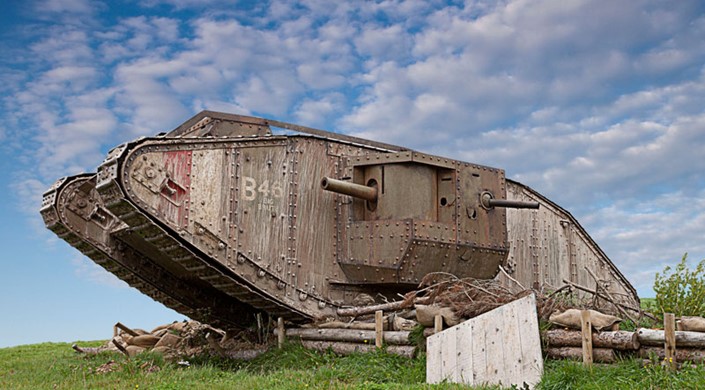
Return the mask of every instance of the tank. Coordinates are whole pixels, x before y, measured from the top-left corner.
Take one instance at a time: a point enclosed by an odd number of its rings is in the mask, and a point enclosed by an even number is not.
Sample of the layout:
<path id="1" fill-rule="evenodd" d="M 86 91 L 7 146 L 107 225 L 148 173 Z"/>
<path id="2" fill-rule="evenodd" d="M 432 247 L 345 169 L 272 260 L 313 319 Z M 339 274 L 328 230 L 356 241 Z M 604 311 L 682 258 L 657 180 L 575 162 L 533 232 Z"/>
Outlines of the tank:
<path id="1" fill-rule="evenodd" d="M 388 301 L 416 288 L 425 275 L 435 272 L 482 279 L 497 278 L 504 283 L 520 283 L 523 287 L 558 287 L 566 281 L 605 289 L 624 304 L 639 305 L 635 290 L 570 213 L 527 186 L 505 178 L 504 170 L 414 151 L 406 148 L 262 118 L 203 111 L 172 131 L 114 147 L 94 174 L 83 174 L 60 179 L 44 194 L 41 213 L 47 227 L 96 263 L 145 294 L 188 317 L 226 329 L 246 326 L 254 314 L 262 312 L 298 323 L 337 316 L 340 308 L 359 305 L 363 298 Z"/>

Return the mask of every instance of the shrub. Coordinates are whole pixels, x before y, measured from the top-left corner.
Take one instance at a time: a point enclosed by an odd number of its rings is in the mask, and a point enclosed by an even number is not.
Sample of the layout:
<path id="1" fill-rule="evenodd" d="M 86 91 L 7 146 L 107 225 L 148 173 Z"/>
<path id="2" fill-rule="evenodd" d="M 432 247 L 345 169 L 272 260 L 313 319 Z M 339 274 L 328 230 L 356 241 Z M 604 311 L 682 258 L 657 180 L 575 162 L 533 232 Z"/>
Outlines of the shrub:
<path id="1" fill-rule="evenodd" d="M 673 313 L 677 316 L 705 316 L 705 259 L 701 261 L 693 271 L 689 270 L 687 264 L 687 253 L 685 253 L 680 261 L 673 269 L 669 266 L 665 267 L 662 273 L 655 273 L 654 291 L 656 292 L 656 304 L 661 316 L 665 313 Z"/>

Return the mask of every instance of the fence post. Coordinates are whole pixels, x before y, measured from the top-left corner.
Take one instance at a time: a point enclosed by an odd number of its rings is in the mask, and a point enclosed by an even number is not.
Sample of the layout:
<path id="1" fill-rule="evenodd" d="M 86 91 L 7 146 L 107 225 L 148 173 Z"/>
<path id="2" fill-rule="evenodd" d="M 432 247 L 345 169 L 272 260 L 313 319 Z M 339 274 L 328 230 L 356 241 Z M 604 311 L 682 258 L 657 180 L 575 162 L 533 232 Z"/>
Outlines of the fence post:
<path id="1" fill-rule="evenodd" d="M 667 363 L 671 370 L 676 370 L 677 366 L 676 355 L 675 319 L 674 313 L 664 313 L 664 323 L 665 345 L 665 359 Z"/>
<path id="2" fill-rule="evenodd" d="M 382 348 L 383 342 L 383 311 L 379 310 L 375 312 L 375 344 L 376 348 Z"/>
<path id="3" fill-rule="evenodd" d="M 437 314 L 434 318 L 434 334 L 437 333 L 441 332 L 443 329 L 443 319 L 441 315 L 439 314 Z"/>
<path id="4" fill-rule="evenodd" d="M 591 367 L 593 363 L 592 338 L 592 326 L 590 316 L 590 312 L 587 310 L 581 310 L 581 332 L 582 342 L 583 362 L 586 367 Z"/>
<path id="5" fill-rule="evenodd" d="M 278 317 L 277 322 L 278 342 L 278 348 L 282 348 L 285 341 L 285 333 L 284 320 L 282 317 Z"/>

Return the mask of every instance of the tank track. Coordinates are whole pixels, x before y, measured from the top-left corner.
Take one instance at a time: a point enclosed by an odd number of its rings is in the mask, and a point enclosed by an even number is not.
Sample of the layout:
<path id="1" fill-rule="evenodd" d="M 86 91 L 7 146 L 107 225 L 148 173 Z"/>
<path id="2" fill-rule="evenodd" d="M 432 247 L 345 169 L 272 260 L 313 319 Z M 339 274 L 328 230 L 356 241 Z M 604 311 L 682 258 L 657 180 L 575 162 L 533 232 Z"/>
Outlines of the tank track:
<path id="1" fill-rule="evenodd" d="M 65 212 L 71 192 L 92 179 L 91 175 L 80 175 L 60 180 L 60 184 L 45 194 L 45 199 L 49 198 L 53 200 L 53 205 L 46 204 L 41 211 L 47 227 L 57 235 L 103 268 L 142 293 L 172 309 L 193 319 L 226 329 L 248 325 L 246 312 L 254 312 L 255 309 L 236 304 L 222 294 L 216 291 L 206 291 L 192 286 L 151 261 L 141 252 L 124 243 L 132 233 L 124 230 L 113 235 L 116 239 L 105 242 L 91 242 L 90 238 L 75 229 L 67 219 Z M 135 239 L 129 239 L 131 243 Z"/>

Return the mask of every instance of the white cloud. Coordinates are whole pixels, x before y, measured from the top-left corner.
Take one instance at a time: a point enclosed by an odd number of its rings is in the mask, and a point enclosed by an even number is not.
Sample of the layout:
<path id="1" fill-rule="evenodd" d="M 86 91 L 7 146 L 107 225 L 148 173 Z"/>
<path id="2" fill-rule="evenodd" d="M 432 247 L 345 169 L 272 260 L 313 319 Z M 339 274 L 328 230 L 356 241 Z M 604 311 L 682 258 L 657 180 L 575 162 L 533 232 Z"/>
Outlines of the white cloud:
<path id="1" fill-rule="evenodd" d="M 294 114 L 298 121 L 309 126 L 322 126 L 326 123 L 329 123 L 331 115 L 339 112 L 344 108 L 345 98 L 342 94 L 337 93 L 333 93 L 322 97 L 319 99 L 306 99 L 299 105 Z"/>
<path id="2" fill-rule="evenodd" d="M 537 189 L 578 215 L 628 275 L 646 279 L 636 258 L 650 270 L 659 267 L 659 260 L 687 250 L 703 251 L 696 238 L 705 213 L 697 199 L 705 189 L 705 68 L 704 17 L 699 2 L 614 1 L 597 5 L 595 1 L 476 1 L 449 5 L 434 1 L 331 2 L 322 0 L 258 3 L 249 8 L 225 6 L 219 1 L 166 0 L 145 2 L 144 16 L 119 18 L 113 25 L 99 13 L 112 5 L 74 0 L 42 2 L 46 13 L 69 22 L 46 27 L 17 61 L 26 72 L 20 75 L 7 71 L 4 123 L 0 137 L 24 148 L 25 173 L 37 179 L 20 185 L 16 190 L 32 198 L 55 177 L 96 167 L 107 147 L 127 139 L 171 129 L 201 108 L 267 116 L 325 128 L 341 128 L 352 134 L 507 169 L 508 175 Z M 188 11 L 186 19 L 153 15 L 161 4 Z M 674 199 L 698 204 L 689 211 Z M 18 141 L 16 125 L 29 129 Z M 94 22 L 78 24 L 81 14 Z"/>
<path id="3" fill-rule="evenodd" d="M 393 25 L 385 28 L 367 28 L 363 29 L 362 34 L 355 41 L 356 50 L 363 56 L 368 56 L 374 59 L 374 61 L 383 61 L 401 58 L 406 58 L 412 46 L 411 35 L 404 31 L 402 25 Z"/>
<path id="4" fill-rule="evenodd" d="M 705 191 L 700 190 L 696 192 L 677 191 L 645 200 L 636 198 L 619 201 L 608 207 L 596 210 L 594 214 L 587 215 L 581 220 L 590 233 L 602 247 L 609 251 L 612 258 L 628 275 L 633 284 L 644 294 L 648 294 L 654 280 L 654 273 L 662 271 L 665 266 L 675 264 L 685 252 L 689 252 L 691 261 L 698 261 L 705 258 L 705 243 L 701 241 L 700 232 L 705 231 Z"/>

